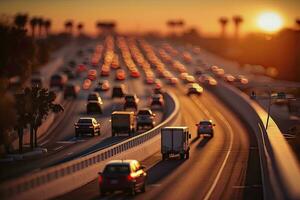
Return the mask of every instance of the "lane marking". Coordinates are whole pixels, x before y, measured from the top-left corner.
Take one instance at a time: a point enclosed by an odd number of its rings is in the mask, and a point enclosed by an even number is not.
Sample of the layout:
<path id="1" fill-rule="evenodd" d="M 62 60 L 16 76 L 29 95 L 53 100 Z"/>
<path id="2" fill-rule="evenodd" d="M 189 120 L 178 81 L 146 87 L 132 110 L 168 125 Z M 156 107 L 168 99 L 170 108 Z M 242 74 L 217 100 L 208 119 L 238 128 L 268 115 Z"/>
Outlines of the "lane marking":
<path id="1" fill-rule="evenodd" d="M 150 184 L 146 186 L 150 187 L 161 187 L 163 185 L 161 184 Z"/>
<path id="2" fill-rule="evenodd" d="M 72 153 L 74 152 L 69 152 L 65 154 L 68 156 L 74 154 Z"/>
<path id="3" fill-rule="evenodd" d="M 230 137 L 230 141 L 229 148 L 227 151 L 226 155 L 218 172 L 216 177 L 207 194 L 205 195 L 204 200 L 209 200 L 219 180 L 224 169 L 230 154 L 232 150 L 233 142 L 233 131 L 230 125 L 226 119 L 225 119 L 221 113 L 216 110 L 214 112 L 219 119 L 224 122 L 226 127 L 229 129 Z M 209 118 L 213 118 L 208 110 L 201 101 L 192 97 L 191 98 L 192 100 L 198 108 L 202 108 L 201 109 Z M 200 103 L 201 105 L 201 106 L 199 105 Z"/>
<path id="4" fill-rule="evenodd" d="M 45 141 L 40 144 L 42 146 L 43 146 L 49 142 L 49 139 Z"/>
<path id="5" fill-rule="evenodd" d="M 59 150 L 63 148 L 63 146 L 59 146 L 59 147 L 52 149 L 55 151 Z"/>
<path id="6" fill-rule="evenodd" d="M 223 121 L 229 130 L 230 134 L 230 142 L 229 149 L 226 154 L 225 159 L 224 159 L 222 164 L 212 185 L 209 190 L 207 194 L 205 195 L 204 200 L 209 200 L 218 182 L 225 167 L 227 161 L 229 157 L 233 144 L 233 131 L 227 120 L 217 111 L 216 110 L 216 115 Z"/>

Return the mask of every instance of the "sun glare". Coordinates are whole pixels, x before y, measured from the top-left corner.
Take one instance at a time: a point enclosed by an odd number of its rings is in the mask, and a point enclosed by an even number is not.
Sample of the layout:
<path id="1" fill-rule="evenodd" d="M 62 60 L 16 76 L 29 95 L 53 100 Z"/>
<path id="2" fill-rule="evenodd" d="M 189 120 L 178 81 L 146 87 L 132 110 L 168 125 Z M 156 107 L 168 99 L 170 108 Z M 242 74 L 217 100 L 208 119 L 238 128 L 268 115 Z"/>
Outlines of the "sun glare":
<path id="1" fill-rule="evenodd" d="M 263 31 L 270 32 L 275 32 L 282 28 L 283 22 L 283 21 L 280 15 L 276 13 L 270 12 L 265 12 L 267 13 L 262 13 L 258 18 L 258 22 L 257 20 L 258 25 Z"/>

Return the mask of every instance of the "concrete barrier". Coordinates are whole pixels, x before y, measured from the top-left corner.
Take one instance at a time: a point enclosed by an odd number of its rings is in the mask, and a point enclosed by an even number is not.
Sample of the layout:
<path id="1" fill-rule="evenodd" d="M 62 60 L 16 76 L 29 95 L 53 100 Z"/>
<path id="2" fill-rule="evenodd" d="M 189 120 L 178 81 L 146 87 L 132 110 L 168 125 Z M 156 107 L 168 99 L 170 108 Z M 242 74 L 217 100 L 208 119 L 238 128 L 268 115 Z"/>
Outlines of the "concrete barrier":
<path id="1" fill-rule="evenodd" d="M 218 96 L 236 113 L 251 127 L 256 136 L 258 143 L 260 158 L 264 195 L 264 199 L 300 199 L 300 174 L 298 162 L 293 152 L 274 121 L 271 117 L 267 131 L 265 128 L 267 117 L 267 113 L 259 104 L 252 100 L 246 95 L 237 89 L 226 84 L 220 83 L 217 88 L 214 88 L 213 92 Z"/>
<path id="2" fill-rule="evenodd" d="M 167 119 L 153 129 L 107 148 L 83 157 L 55 166 L 49 168 L 36 173 L 24 176 L 1 184 L 0 187 L 0 193 L 1 199 L 36 199 L 37 197 L 40 199 L 48 199 L 71 191 L 91 181 L 97 177 L 97 172 L 103 169 L 106 162 L 112 159 L 130 159 L 128 158 L 142 160 L 160 150 L 160 131 L 161 127 L 181 123 L 181 117 L 179 111 L 179 104 L 176 98 L 173 94 L 166 94 L 166 100 L 168 103 L 168 108 L 167 112 L 172 110 L 172 112 Z"/>

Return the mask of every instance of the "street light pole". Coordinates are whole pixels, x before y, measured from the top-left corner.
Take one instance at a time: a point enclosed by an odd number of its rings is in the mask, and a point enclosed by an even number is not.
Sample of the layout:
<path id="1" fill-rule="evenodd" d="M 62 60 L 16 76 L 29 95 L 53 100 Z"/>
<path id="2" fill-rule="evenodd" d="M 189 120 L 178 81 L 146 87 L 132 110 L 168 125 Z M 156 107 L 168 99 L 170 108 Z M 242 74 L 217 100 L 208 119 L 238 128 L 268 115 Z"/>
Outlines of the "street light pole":
<path id="1" fill-rule="evenodd" d="M 266 124 L 266 130 L 267 130 L 269 122 L 270 114 L 272 99 L 272 95 L 270 87 L 269 89 L 269 99 L 268 110 L 268 114 Z"/>

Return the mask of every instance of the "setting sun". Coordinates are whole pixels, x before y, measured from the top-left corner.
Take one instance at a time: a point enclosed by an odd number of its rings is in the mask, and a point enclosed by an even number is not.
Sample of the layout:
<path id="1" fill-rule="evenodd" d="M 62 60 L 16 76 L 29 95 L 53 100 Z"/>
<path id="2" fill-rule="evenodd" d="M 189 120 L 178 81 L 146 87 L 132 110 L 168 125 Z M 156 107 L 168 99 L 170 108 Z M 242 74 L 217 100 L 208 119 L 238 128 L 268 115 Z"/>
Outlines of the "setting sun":
<path id="1" fill-rule="evenodd" d="M 275 32 L 282 28 L 283 22 L 282 18 L 279 14 L 271 12 L 261 14 L 258 18 L 258 22 L 257 22 L 259 27 L 263 30 L 267 32 Z"/>

